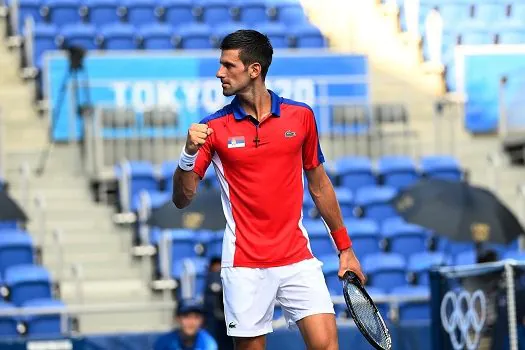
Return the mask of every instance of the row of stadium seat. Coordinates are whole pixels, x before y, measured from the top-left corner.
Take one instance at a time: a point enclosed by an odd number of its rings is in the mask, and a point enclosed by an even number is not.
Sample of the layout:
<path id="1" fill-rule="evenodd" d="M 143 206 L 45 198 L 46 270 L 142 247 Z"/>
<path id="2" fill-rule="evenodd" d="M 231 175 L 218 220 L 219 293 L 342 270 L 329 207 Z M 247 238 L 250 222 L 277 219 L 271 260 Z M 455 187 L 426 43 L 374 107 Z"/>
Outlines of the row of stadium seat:
<path id="1" fill-rule="evenodd" d="M 0 317 L 0 337 L 7 339 L 12 339 L 22 335 L 27 337 L 40 339 L 50 337 L 55 337 L 62 334 L 61 321 L 61 314 L 49 314 L 47 315 L 30 315 L 21 317 L 11 316 L 4 316 Z M 65 305 L 61 301 L 52 299 L 34 299 L 24 304 L 23 308 L 19 308 L 11 303 L 0 302 L 0 312 L 12 311 L 25 308 L 38 309 L 65 309 Z"/>
<path id="2" fill-rule="evenodd" d="M 44 52 L 74 46 L 79 46 L 88 50 L 135 50 L 139 49 L 154 50 L 193 49 L 210 49 L 218 46 L 224 36 L 236 30 L 250 28 L 250 26 L 240 23 L 233 23 L 223 22 L 222 24 L 212 27 L 206 24 L 198 23 L 175 26 L 168 24 L 152 24 L 141 26 L 136 26 L 129 24 L 115 23 L 99 26 L 79 23 L 70 25 L 66 25 L 61 28 L 53 24 L 39 23 L 35 25 L 33 36 L 33 59 L 37 68 L 41 68 L 41 58 Z M 286 26 L 280 22 L 254 27 L 258 30 L 267 34 L 275 48 L 322 48 L 326 46 L 326 41 L 319 29 L 311 25 L 307 24 L 296 26 Z"/>
<path id="3" fill-rule="evenodd" d="M 60 26 L 82 22 L 87 22 L 97 26 L 120 22 L 127 22 L 138 26 L 160 22 L 165 22 L 174 25 L 187 25 L 193 22 L 200 22 L 210 24 L 232 21 L 238 21 L 252 25 L 275 21 L 290 25 L 307 23 L 308 19 L 300 3 L 296 2 L 278 2 L 271 4 L 261 0 L 241 1 L 234 2 L 226 0 L 209 0 L 193 2 L 189 0 L 125 0 L 121 1 L 115 0 L 19 0 L 20 23 L 18 30 L 21 32 L 24 21 L 29 15 L 37 22 L 47 22 Z"/>

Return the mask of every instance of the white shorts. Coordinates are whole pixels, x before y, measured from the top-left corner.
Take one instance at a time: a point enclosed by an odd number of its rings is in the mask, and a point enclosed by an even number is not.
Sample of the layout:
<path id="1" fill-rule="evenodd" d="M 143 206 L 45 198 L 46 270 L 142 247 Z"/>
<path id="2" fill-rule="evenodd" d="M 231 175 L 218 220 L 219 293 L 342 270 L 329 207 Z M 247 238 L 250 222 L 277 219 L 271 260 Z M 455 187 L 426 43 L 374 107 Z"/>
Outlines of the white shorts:
<path id="1" fill-rule="evenodd" d="M 292 327 L 300 320 L 309 315 L 328 313 L 334 314 L 334 307 L 321 269 L 322 263 L 314 258 L 290 265 L 280 267 L 264 268 L 226 267 L 221 268 L 225 317 L 228 336 L 238 337 L 254 337 L 273 332 L 272 324 L 274 309 L 276 301 L 280 304 L 287 324 Z"/>

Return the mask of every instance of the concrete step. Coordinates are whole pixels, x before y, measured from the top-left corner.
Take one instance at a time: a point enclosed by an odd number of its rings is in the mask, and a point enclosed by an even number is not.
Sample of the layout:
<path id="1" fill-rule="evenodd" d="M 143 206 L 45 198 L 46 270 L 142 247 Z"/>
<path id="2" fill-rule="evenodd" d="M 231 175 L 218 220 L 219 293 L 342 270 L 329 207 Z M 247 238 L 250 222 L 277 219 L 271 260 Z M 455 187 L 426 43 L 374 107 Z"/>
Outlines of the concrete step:
<path id="1" fill-rule="evenodd" d="M 63 262 L 68 263 L 91 264 L 89 263 L 98 264 L 107 264 L 108 268 L 116 264 L 121 265 L 129 264 L 131 260 L 131 256 L 130 252 L 114 251 L 107 249 L 102 245 L 96 250 L 92 251 L 74 252 L 76 251 L 63 250 Z M 43 251 L 43 260 L 46 265 L 57 265 L 60 261 L 60 255 L 54 252 Z"/>
<path id="2" fill-rule="evenodd" d="M 82 281 L 113 281 L 121 279 L 139 280 L 143 280 L 144 285 L 147 285 L 147 281 L 151 278 L 151 269 L 148 265 L 142 270 L 129 265 L 123 266 L 115 265 L 114 267 L 105 265 L 80 264 L 82 265 L 74 265 L 80 269 L 81 277 Z M 52 275 L 54 281 L 66 281 L 70 282 L 76 280 L 77 276 L 73 274 L 72 265 L 65 265 L 61 271 L 58 267 L 52 267 L 48 265 L 46 266 Z"/>
<path id="3" fill-rule="evenodd" d="M 90 281 L 86 280 L 81 282 L 80 286 L 74 281 L 68 281 L 60 283 L 60 290 L 61 298 L 68 303 L 77 303 L 79 297 L 83 299 L 83 304 L 111 302 L 117 303 L 124 302 L 149 302 L 151 293 L 146 284 L 140 278 L 126 279 L 121 278 L 114 280 L 94 280 Z"/>
<path id="4" fill-rule="evenodd" d="M 167 308 L 160 311 L 152 311 L 144 310 L 132 312 L 133 311 L 121 312 L 106 312 L 102 314 L 81 315 L 79 318 L 79 328 L 82 333 L 93 334 L 115 333 L 128 332 L 152 332 L 167 331 L 172 329 L 173 313 L 173 309 Z"/>

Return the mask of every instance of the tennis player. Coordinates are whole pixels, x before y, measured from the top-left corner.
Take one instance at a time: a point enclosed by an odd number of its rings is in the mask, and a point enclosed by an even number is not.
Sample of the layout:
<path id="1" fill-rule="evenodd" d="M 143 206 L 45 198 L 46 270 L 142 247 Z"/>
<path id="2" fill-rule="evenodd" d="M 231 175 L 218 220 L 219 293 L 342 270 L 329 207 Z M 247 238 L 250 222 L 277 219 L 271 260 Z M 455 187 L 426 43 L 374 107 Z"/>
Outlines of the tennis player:
<path id="1" fill-rule="evenodd" d="M 265 79 L 272 60 L 273 48 L 265 35 L 253 30 L 240 30 L 226 36 L 221 43 L 220 67 L 215 75 L 221 80 L 224 96 L 236 96 L 230 104 L 190 127 L 186 144 L 181 153 L 178 167 L 174 175 L 173 201 L 178 208 L 185 208 L 195 196 L 198 185 L 212 162 L 221 187 L 223 208 L 227 223 L 223 243 L 221 277 L 223 285 L 224 308 L 228 334 L 233 337 L 238 350 L 257 350 L 265 348 L 265 334 L 272 332 L 272 319 L 276 299 L 280 304 L 289 326 L 297 325 L 308 348 L 314 350 L 329 350 L 338 349 L 336 326 L 333 304 L 321 268 L 321 264 L 312 254 L 307 233 L 302 223 L 303 187 L 303 173 L 307 176 L 309 191 L 321 215 L 328 225 L 340 255 L 339 277 L 349 270 L 355 272 L 363 282 L 364 276 L 353 250 L 332 185 L 323 167 L 324 158 L 321 150 L 313 111 L 308 105 L 281 97 L 266 88 Z"/>

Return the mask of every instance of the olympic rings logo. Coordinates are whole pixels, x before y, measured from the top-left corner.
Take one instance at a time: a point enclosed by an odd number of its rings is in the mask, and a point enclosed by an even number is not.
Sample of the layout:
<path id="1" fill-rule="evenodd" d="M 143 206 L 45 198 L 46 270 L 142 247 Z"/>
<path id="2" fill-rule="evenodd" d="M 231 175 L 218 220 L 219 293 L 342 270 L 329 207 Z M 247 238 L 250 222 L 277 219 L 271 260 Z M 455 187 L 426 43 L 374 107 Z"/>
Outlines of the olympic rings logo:
<path id="1" fill-rule="evenodd" d="M 471 294 L 463 289 L 458 293 L 451 291 L 446 293 L 441 302 L 440 313 L 442 325 L 445 330 L 449 335 L 452 346 L 456 350 L 472 350 L 476 350 L 480 339 L 480 335 L 486 320 L 486 298 L 484 294 L 480 289 Z"/>

